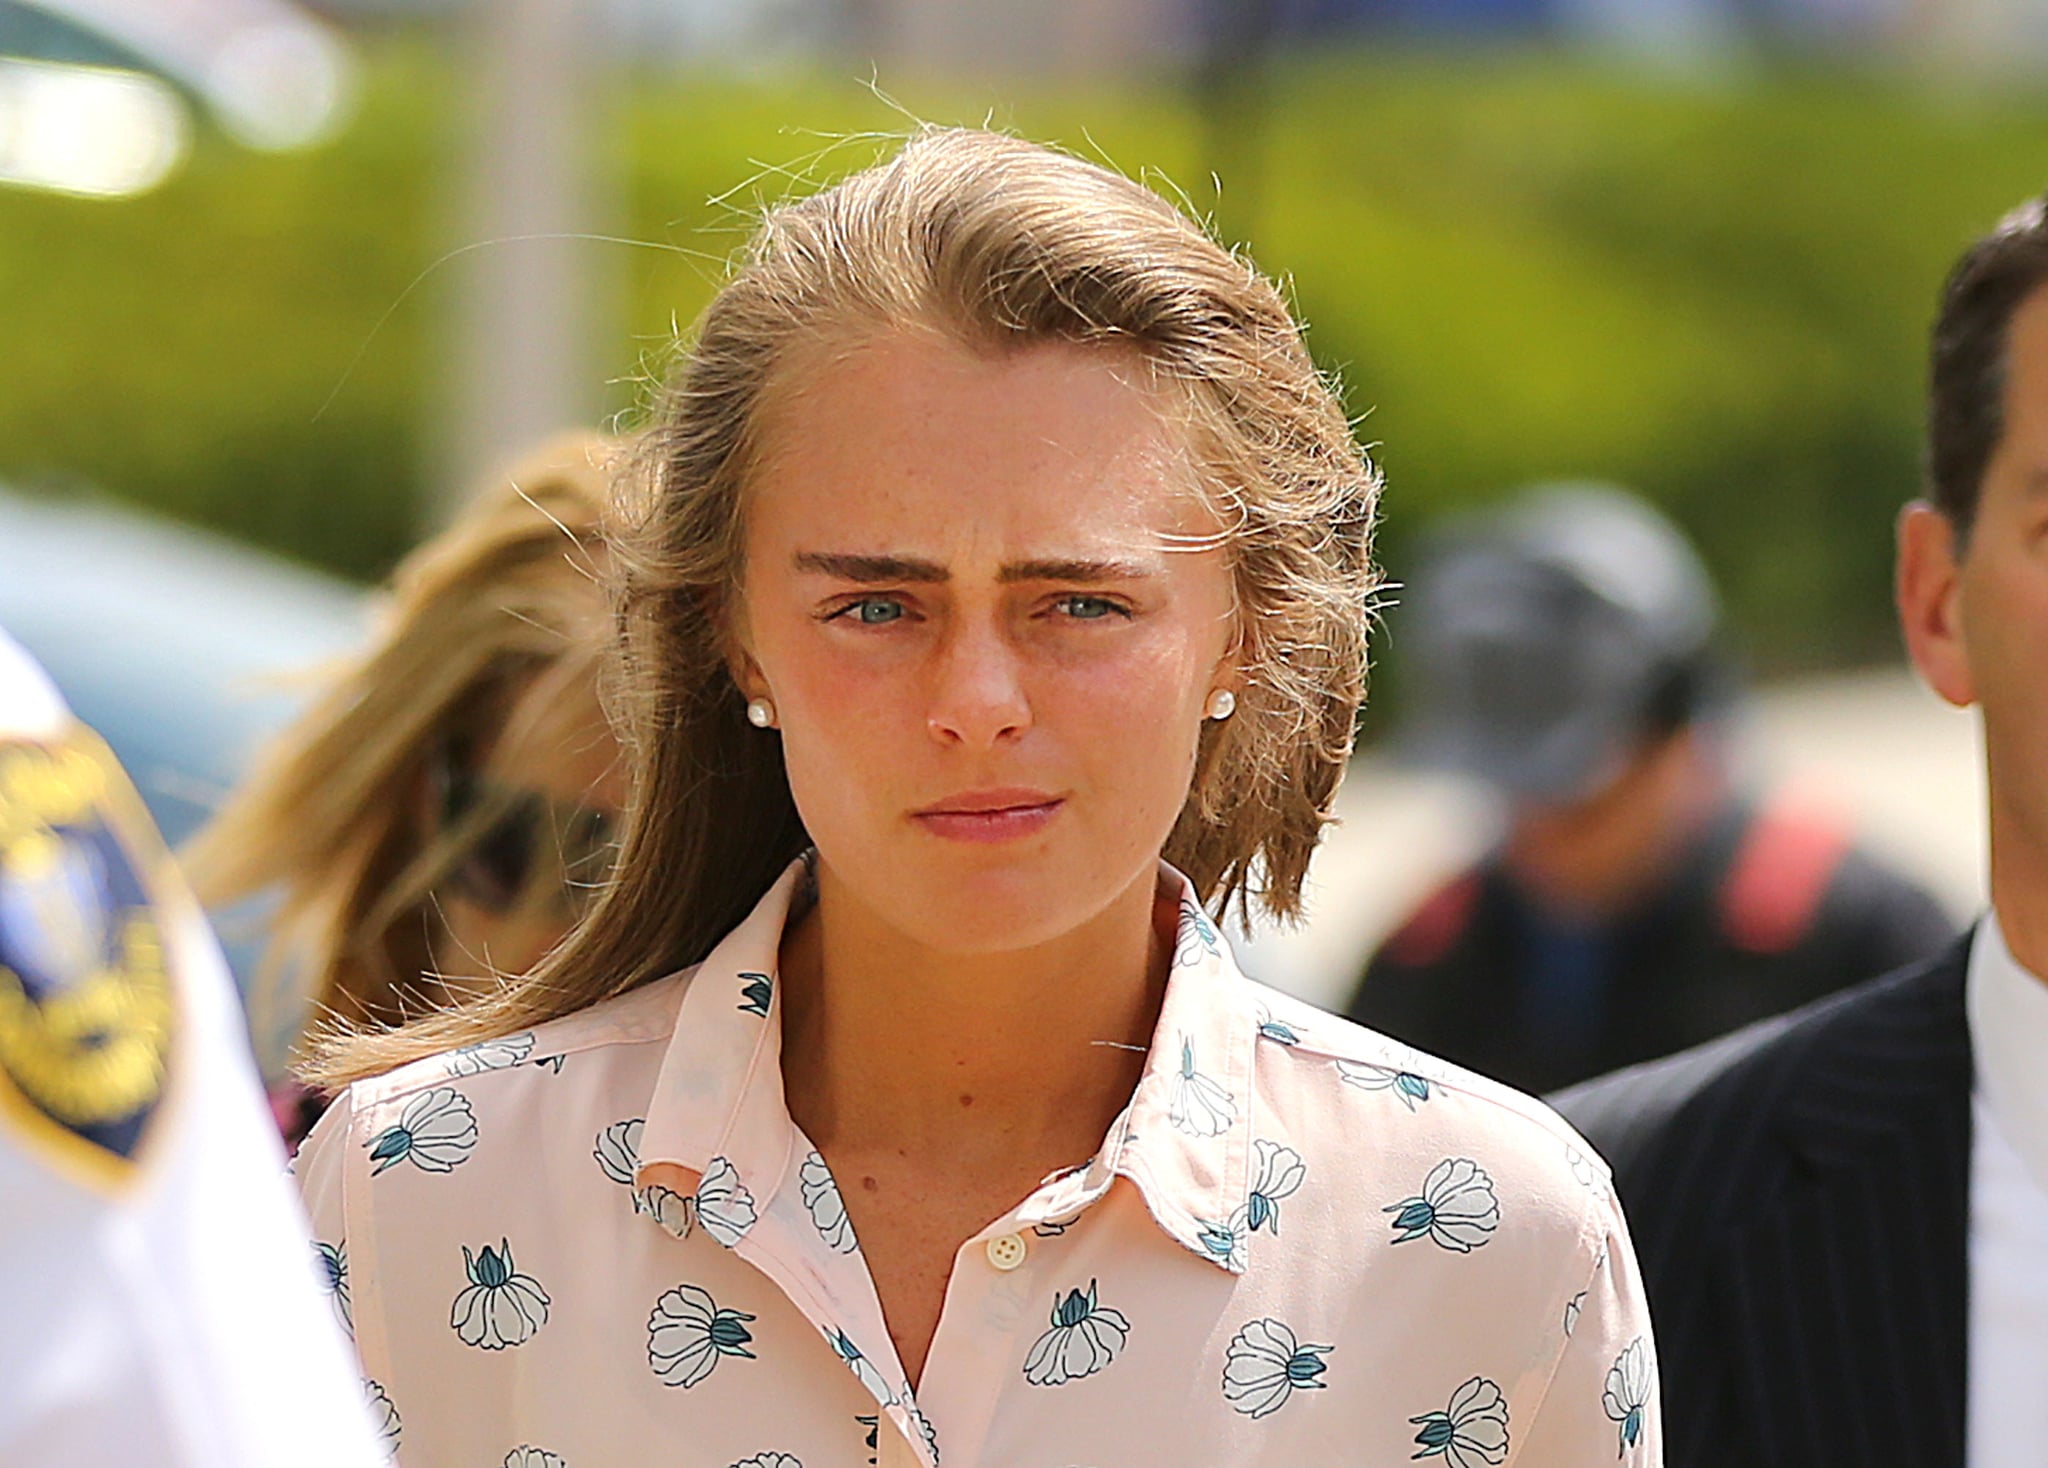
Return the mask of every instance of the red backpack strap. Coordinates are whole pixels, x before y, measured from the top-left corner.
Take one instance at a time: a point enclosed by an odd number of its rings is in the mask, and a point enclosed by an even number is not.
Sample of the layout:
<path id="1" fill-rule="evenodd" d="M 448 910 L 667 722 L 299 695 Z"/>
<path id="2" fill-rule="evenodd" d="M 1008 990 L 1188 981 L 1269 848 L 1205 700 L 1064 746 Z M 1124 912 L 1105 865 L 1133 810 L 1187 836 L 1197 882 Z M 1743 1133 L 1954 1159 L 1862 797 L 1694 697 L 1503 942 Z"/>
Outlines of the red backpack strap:
<path id="1" fill-rule="evenodd" d="M 1782 954 L 1794 948 L 1810 931 L 1837 871 L 1852 846 L 1848 824 L 1840 813 L 1808 797 L 1778 797 L 1761 808 L 1744 833 L 1721 886 L 1719 906 L 1723 933 L 1736 948 L 1760 955 Z"/>

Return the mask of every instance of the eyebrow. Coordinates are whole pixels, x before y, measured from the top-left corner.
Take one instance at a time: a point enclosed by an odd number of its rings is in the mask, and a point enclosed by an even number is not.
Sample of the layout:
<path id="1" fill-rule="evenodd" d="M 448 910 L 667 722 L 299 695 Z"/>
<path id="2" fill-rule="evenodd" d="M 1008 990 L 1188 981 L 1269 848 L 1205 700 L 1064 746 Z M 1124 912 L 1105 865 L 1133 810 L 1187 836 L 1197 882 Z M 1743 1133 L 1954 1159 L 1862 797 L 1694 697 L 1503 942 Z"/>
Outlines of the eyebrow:
<path id="1" fill-rule="evenodd" d="M 796 569 L 860 583 L 940 584 L 951 580 L 950 571 L 936 562 L 903 556 L 801 551 L 793 557 Z M 998 572 L 997 581 L 1006 584 L 1043 581 L 1094 584 L 1141 579 L 1151 574 L 1153 568 L 1138 560 L 1113 558 L 1047 558 L 1005 564 Z"/>

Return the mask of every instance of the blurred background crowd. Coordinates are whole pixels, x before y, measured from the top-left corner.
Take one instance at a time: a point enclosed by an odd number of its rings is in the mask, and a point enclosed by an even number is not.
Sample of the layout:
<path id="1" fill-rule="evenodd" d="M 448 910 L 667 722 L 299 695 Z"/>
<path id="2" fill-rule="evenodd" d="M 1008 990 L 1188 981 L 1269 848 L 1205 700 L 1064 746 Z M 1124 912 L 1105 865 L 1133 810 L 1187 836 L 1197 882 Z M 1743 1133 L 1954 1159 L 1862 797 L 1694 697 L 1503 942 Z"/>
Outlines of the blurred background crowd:
<path id="1" fill-rule="evenodd" d="M 1676 1047 L 1919 954 L 1982 903 L 1982 800 L 1971 721 L 1918 690 L 1897 656 L 1889 594 L 1891 514 L 1917 491 L 1924 342 L 1940 276 L 1959 248 L 2048 178 L 2048 0 L 470 0 L 0 0 L 0 308 L 8 354 L 0 411 L 0 616 L 124 760 L 173 843 L 193 837 L 294 715 L 322 697 L 330 727 L 363 686 L 320 681 L 370 636 L 402 557 L 469 507 L 475 532 L 520 456 L 567 428 L 629 430 L 758 203 L 867 164 L 914 121 L 994 123 L 1101 160 L 1167 190 L 1286 281 L 1389 479 L 1380 549 L 1391 579 L 1371 708 L 1301 931 L 1253 935 L 1250 972 L 1527 1086 L 1547 1087 Z M 510 913 L 544 833 L 559 837 L 549 879 L 574 883 L 603 839 L 600 808 L 490 793 L 542 660 L 525 650 L 519 679 L 488 691 L 493 731 L 421 725 L 433 842 L 394 856 L 404 820 L 381 830 L 378 893 L 282 899 L 333 951 L 427 919 L 460 936 L 460 902 Z M 1688 1002 L 1641 928 L 1674 934 L 1680 892 L 1753 983 L 1739 1003 Z M 244 988 L 316 983 L 265 969 L 262 896 L 224 923 Z M 1470 970 L 1445 1016 L 1402 1006 L 1400 972 L 1456 963 Z M 476 539 L 400 578 L 397 609 L 425 617 Z M 259 1059 L 277 1079 L 303 1010 L 257 1004 Z M 323 1003 L 376 1017 L 369 991 L 324 960 Z M 1522 970 L 1493 972 L 1458 946 L 1497 928 Z M 1475 1038 L 1479 1014 L 1545 1059 Z M 232 840 L 254 851 L 266 828 L 246 810 Z M 300 813 L 275 770 L 265 799 Z M 1472 734 L 1526 733 L 1519 752 Z"/>

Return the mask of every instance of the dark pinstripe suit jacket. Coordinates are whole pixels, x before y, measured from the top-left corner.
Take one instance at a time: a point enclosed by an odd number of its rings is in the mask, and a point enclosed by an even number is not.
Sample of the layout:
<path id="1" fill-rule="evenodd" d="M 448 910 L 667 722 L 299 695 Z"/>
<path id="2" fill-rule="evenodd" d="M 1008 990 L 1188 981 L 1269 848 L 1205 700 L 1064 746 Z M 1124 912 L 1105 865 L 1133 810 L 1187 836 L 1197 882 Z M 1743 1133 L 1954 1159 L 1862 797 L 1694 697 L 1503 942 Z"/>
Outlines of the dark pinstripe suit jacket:
<path id="1" fill-rule="evenodd" d="M 1581 1085 L 1552 1100 L 1611 1162 L 1645 1275 L 1659 1352 L 1669 1468 L 1964 1468 L 1972 1060 L 1963 1001 L 1967 942 L 1934 959 L 1680 1055 Z"/>

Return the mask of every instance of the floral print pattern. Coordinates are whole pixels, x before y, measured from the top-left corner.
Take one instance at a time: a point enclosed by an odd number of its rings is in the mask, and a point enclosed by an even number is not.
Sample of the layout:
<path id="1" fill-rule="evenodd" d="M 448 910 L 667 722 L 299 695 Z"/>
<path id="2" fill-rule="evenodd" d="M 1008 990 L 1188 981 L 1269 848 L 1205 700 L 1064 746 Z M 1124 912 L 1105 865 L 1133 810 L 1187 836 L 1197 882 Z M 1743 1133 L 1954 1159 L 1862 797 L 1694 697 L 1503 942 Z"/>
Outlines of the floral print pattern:
<path id="1" fill-rule="evenodd" d="M 1299 1153 L 1292 1148 L 1269 1140 L 1254 1140 L 1256 1168 L 1246 1204 L 1240 1210 L 1243 1226 L 1254 1232 L 1269 1228 L 1277 1237 L 1279 1233 L 1280 1201 L 1298 1191 L 1306 1174 L 1305 1164 Z"/>
<path id="2" fill-rule="evenodd" d="M 531 1031 L 484 1041 L 463 1047 L 448 1053 L 446 1074 L 452 1078 L 472 1076 L 493 1070 L 512 1067 L 526 1061 L 534 1049 L 535 1039 Z"/>
<path id="3" fill-rule="evenodd" d="M 1452 1252 L 1467 1253 L 1487 1243 L 1499 1224 L 1498 1198 L 1490 1175 L 1468 1158 L 1446 1159 L 1431 1170 L 1419 1195 L 1411 1196 L 1381 1210 L 1394 1215 L 1395 1244 L 1425 1237 Z"/>
<path id="4" fill-rule="evenodd" d="M 1563 1323 L 1563 1332 L 1567 1340 L 1573 1335 L 1582 1312 L 1588 1292 L 1582 1289 L 1568 1301 L 1565 1307 Z"/>
<path id="5" fill-rule="evenodd" d="M 1319 1389 L 1327 1385 L 1320 1379 L 1327 1367 L 1324 1358 L 1335 1349 L 1332 1345 L 1301 1344 L 1291 1328 L 1277 1319 L 1263 1318 L 1251 1321 L 1237 1332 L 1229 1345 L 1222 1382 L 1223 1396 L 1235 1410 L 1256 1420 L 1277 1411 L 1288 1402 L 1296 1390 Z"/>
<path id="6" fill-rule="evenodd" d="M 462 1250 L 468 1284 L 457 1295 L 450 1311 L 450 1324 L 464 1344 L 486 1350 L 501 1350 L 525 1344 L 546 1323 L 551 1300 L 536 1280 L 518 1272 L 508 1242 L 502 1239 L 496 1251 L 487 1245 L 475 1256 L 465 1244 Z"/>
<path id="7" fill-rule="evenodd" d="M 923 1440 L 935 1460 L 939 1458 L 936 1430 L 928 1418 L 916 1404 L 908 1400 L 908 1393 L 906 1389 L 906 1411 L 911 1421 L 912 1427 Z"/>
<path id="8" fill-rule="evenodd" d="M 650 1215 L 660 1227 L 677 1239 L 687 1238 L 692 1230 L 695 1218 L 695 1199 L 656 1183 L 635 1193 L 634 1200 L 635 1211 Z"/>
<path id="9" fill-rule="evenodd" d="M 773 980 L 768 974 L 755 972 L 742 972 L 736 976 L 741 982 L 741 1000 L 737 1007 L 742 1012 L 764 1018 L 768 1016 L 773 990 Z"/>
<path id="10" fill-rule="evenodd" d="M 1647 1415 L 1654 1397 L 1654 1362 L 1647 1339 L 1639 1336 L 1628 1345 L 1607 1373 L 1602 1402 L 1604 1413 L 1617 1424 L 1618 1456 L 1624 1455 L 1641 1441 Z"/>
<path id="11" fill-rule="evenodd" d="M 1240 1208 L 1229 1221 L 1199 1221 L 1197 1227 L 1197 1239 L 1203 1252 L 1235 1273 L 1241 1273 L 1245 1266 L 1245 1220 L 1247 1209 Z"/>
<path id="12" fill-rule="evenodd" d="M 1456 1390 L 1446 1408 L 1409 1419 L 1420 1428 L 1414 1439 L 1420 1446 L 1413 1458 L 1441 1457 L 1451 1468 L 1493 1468 L 1505 1461 L 1510 1443 L 1508 1404 L 1496 1383 L 1475 1375 Z"/>
<path id="13" fill-rule="evenodd" d="M 373 1380 L 365 1379 L 363 1384 L 372 1426 L 387 1457 L 395 1456 L 402 1437 L 402 1420 L 390 1398 L 380 1384 Z"/>
<path id="14" fill-rule="evenodd" d="M 837 1184 L 822 1156 L 814 1150 L 804 1159 L 799 1172 L 800 1195 L 814 1226 L 828 1247 L 837 1253 L 851 1253 L 857 1249 L 853 1228 Z"/>
<path id="15" fill-rule="evenodd" d="M 645 1121 L 641 1117 L 614 1123 L 599 1133 L 593 1148 L 593 1155 L 600 1169 L 610 1181 L 631 1188 L 638 1170 L 638 1145 Z"/>
<path id="16" fill-rule="evenodd" d="M 404 1161 L 428 1173 L 446 1174 L 468 1159 L 479 1138 L 474 1113 L 467 1099 L 451 1087 L 440 1087 L 421 1093 L 406 1104 L 398 1122 L 382 1131 L 368 1143 L 370 1159 L 376 1164 L 371 1175 L 376 1176 Z"/>
<path id="17" fill-rule="evenodd" d="M 824 1332 L 825 1338 L 833 1350 L 872 1396 L 885 1407 L 895 1405 L 897 1399 L 877 1370 L 842 1329 L 833 1326 Z"/>
<path id="18" fill-rule="evenodd" d="M 432 1451 L 455 1468 L 582 1468 L 590 1421 L 622 1464 L 687 1456 L 709 1468 L 786 1468 L 877 1460 L 1041 1463 L 1222 1462 L 1270 1468 L 1331 1460 L 1502 1468 L 1546 1442 L 1555 1461 L 1650 1468 L 1659 1449 L 1654 1352 L 1619 1214 L 1598 1158 L 1540 1108 L 1241 978 L 1186 911 L 1176 955 L 1202 959 L 1171 971 L 1142 1082 L 1085 1164 L 1032 1173 L 984 1237 L 1022 1236 L 1029 1250 L 963 1251 L 948 1283 L 948 1321 L 933 1379 L 965 1384 L 985 1407 L 928 1417 L 893 1350 L 847 1205 L 861 1205 L 789 1116 L 772 1059 L 780 1036 L 771 940 L 539 1031 L 362 1083 L 341 1100 L 299 1165 L 322 1240 L 317 1263 L 338 1317 L 365 1309 L 366 1360 L 405 1408 L 406 1452 Z M 575 1054 L 578 1073 L 555 1080 L 549 1057 Z M 398 1409 L 369 1387 L 394 1438 Z M 1220 1319 L 1193 1298 L 1238 1302 Z M 647 1366 L 616 1369 L 638 1343 Z"/>
<path id="19" fill-rule="evenodd" d="M 1179 918 L 1175 957 L 1176 966 L 1189 967 L 1219 955 L 1222 950 L 1221 936 L 1206 911 L 1196 902 L 1184 895 L 1179 906 Z"/>
<path id="20" fill-rule="evenodd" d="M 706 1289 L 686 1283 L 662 1294 L 648 1320 L 648 1359 L 655 1376 L 666 1385 L 690 1389 L 705 1380 L 724 1357 L 755 1358 L 748 1346 L 753 1338 L 748 1326 L 757 1319 L 754 1315 L 719 1307 Z"/>
<path id="21" fill-rule="evenodd" d="M 1112 1363 L 1124 1345 L 1131 1327 L 1122 1312 L 1098 1304 L 1098 1282 L 1092 1279 L 1085 1293 L 1077 1288 L 1055 1298 L 1050 1327 L 1034 1344 L 1024 1364 L 1024 1377 L 1031 1385 L 1054 1387 L 1095 1374 Z"/>
<path id="22" fill-rule="evenodd" d="M 1389 1091 L 1412 1113 L 1419 1103 L 1430 1101 L 1431 1085 L 1425 1077 L 1410 1071 L 1392 1066 L 1360 1062 L 1339 1061 L 1336 1066 L 1340 1077 L 1349 1084 L 1367 1091 Z"/>
<path id="23" fill-rule="evenodd" d="M 1300 1028 L 1292 1023 L 1276 1018 L 1266 1006 L 1262 1005 L 1258 1009 L 1258 1032 L 1260 1037 L 1281 1045 L 1291 1047 L 1300 1044 L 1303 1036 Z"/>
<path id="24" fill-rule="evenodd" d="M 1168 1121 L 1177 1129 L 1199 1137 L 1214 1137 L 1229 1129 L 1236 1117 L 1235 1100 L 1231 1093 L 1216 1081 L 1198 1071 L 1192 1039 L 1183 1034 L 1179 1069 L 1173 1079 Z"/>
<path id="25" fill-rule="evenodd" d="M 328 1296 L 342 1329 L 352 1337 L 353 1329 L 345 1244 L 332 1245 L 315 1241 L 317 1279 Z"/>
<path id="26" fill-rule="evenodd" d="M 1201 1252 L 1237 1274 L 1245 1269 L 1247 1234 L 1265 1229 L 1279 1236 L 1279 1201 L 1293 1194 L 1301 1185 L 1307 1171 L 1300 1154 L 1290 1147 L 1268 1140 L 1254 1140 L 1255 1170 L 1245 1203 L 1236 1208 L 1227 1220 L 1198 1220 L 1196 1240 Z"/>
<path id="27" fill-rule="evenodd" d="M 757 1216 L 754 1200 L 731 1162 L 723 1157 L 714 1157 L 703 1173 L 695 1197 L 695 1217 L 707 1233 L 725 1247 L 735 1247 L 756 1222 Z"/>

